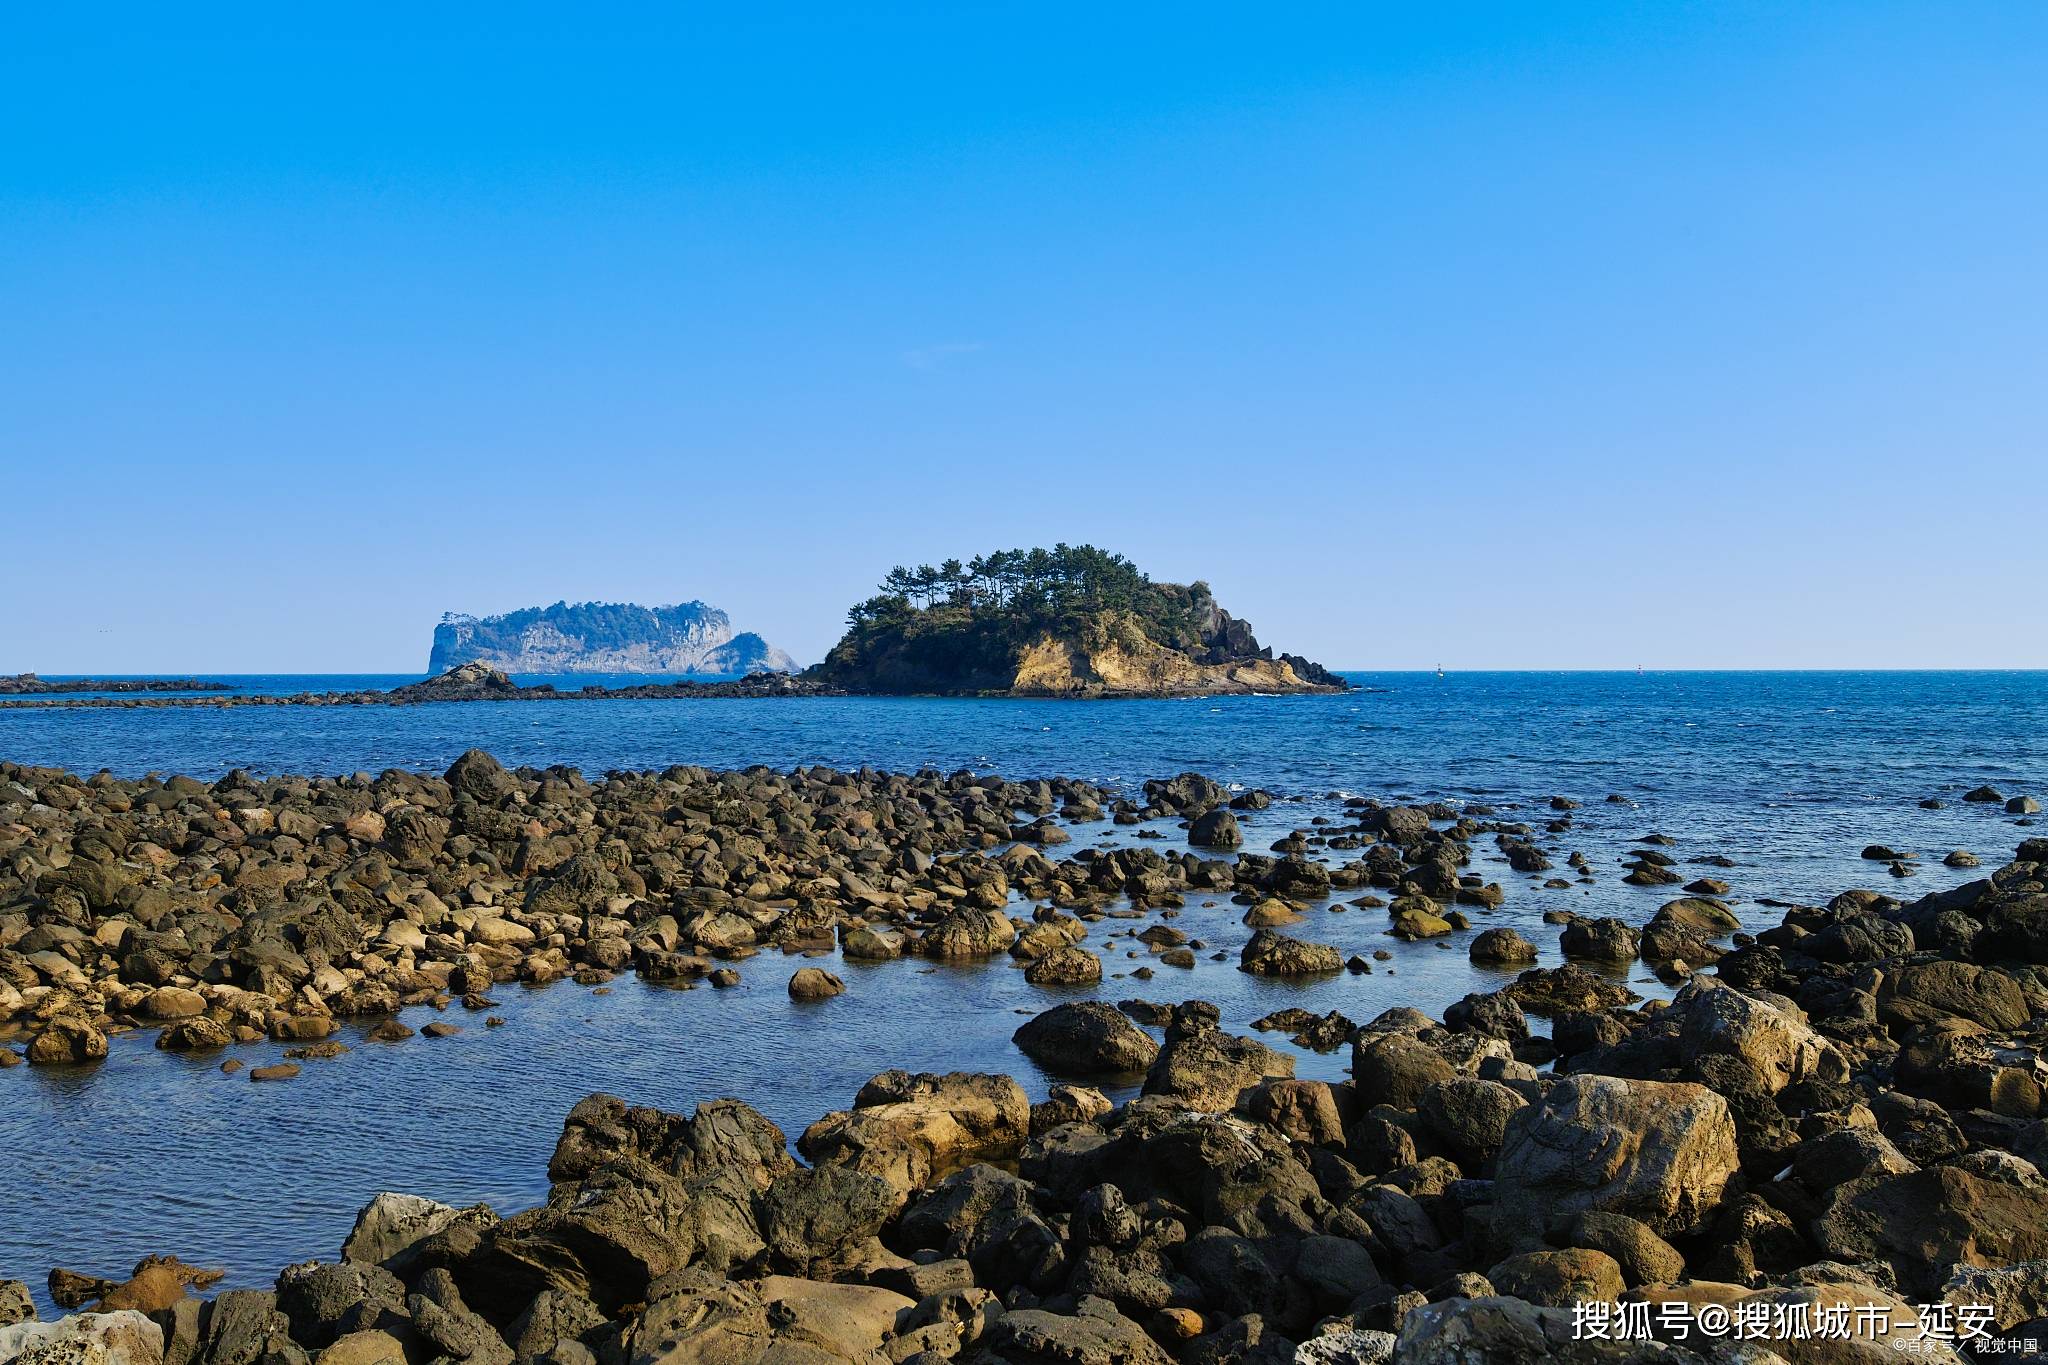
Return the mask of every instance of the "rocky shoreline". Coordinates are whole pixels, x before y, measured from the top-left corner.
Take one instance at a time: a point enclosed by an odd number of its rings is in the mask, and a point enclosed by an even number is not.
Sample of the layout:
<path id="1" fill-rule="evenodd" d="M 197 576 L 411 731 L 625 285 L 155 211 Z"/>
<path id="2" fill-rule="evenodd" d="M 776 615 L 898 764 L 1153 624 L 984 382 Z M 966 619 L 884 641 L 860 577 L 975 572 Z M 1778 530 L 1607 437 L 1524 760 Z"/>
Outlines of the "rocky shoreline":
<path id="1" fill-rule="evenodd" d="M 1295 1080 L 1291 1056 L 1224 1028 L 1214 1005 L 1065 1002 L 1022 1024 L 1016 1046 L 1064 1082 L 1038 1105 L 1007 1075 L 882 1073 L 794 1141 L 738 1099 L 675 1116 L 594 1095 L 567 1116 L 542 1206 L 509 1216 L 387 1194 L 364 1210 L 338 1259 L 285 1268 L 274 1288 L 196 1297 L 207 1272 L 155 1257 L 120 1284 L 56 1270 L 49 1291 L 75 1318 L 0 1328 L 0 1359 L 215 1363 L 847 1361 L 1222 1365 L 1243 1361 L 1828 1361 L 1921 1358 L 2017 1358 L 1958 1336 L 1958 1320 L 2010 1343 L 2048 1335 L 2048 1125 L 2042 1121 L 2048 1005 L 2048 838 L 1982 879 L 1910 901 L 1856 890 L 1744 933 L 1712 875 L 1688 878 L 1656 839 L 1641 840 L 1625 879 L 1673 894 L 1646 926 L 1560 914 L 1567 965 L 1528 969 L 1432 1018 L 1395 1008 L 1364 1024 L 1295 1008 L 1258 1021 L 1312 1048 L 1350 1048 L 1348 1082 Z M 1090 932 L 1135 913 L 1151 962 L 1168 972 L 1207 947 L 1173 922 L 1192 896 L 1234 900 L 1254 932 L 1237 959 L 1247 973 L 1312 977 L 1373 966 L 1288 932 L 1309 904 L 1342 893 L 1400 937 L 1447 939 L 1496 967 L 1534 963 L 1534 946 L 1505 926 L 1454 939 L 1507 894 L 1469 869 L 1482 838 L 1517 872 L 1540 877 L 1576 803 L 1560 797 L 1537 826 L 1477 807 L 1389 806 L 1358 798 L 1264 853 L 1244 853 L 1238 816 L 1272 800 L 1188 773 L 1125 796 L 1083 782 L 861 771 L 511 772 L 474 750 L 440 776 L 127 781 L 0 764 L 0 1018 L 36 1065 L 86 1064 L 120 1031 L 157 1029 L 159 1047 L 206 1050 L 266 1037 L 318 1052 L 343 1017 L 370 1016 L 397 1042 L 408 1006 L 489 1006 L 495 985 L 620 974 L 715 988 L 766 950 L 956 961 L 1011 956 L 1047 988 L 1102 979 Z M 1073 822 L 1184 819 L 1190 847 L 1059 851 Z M 1675 1000 L 1641 1003 L 1598 966 L 1642 962 L 1679 988 Z M 1674 1303 L 1695 1323 L 1764 1324 L 1748 1341 L 1679 1330 Z M 20 1286 L 0 1286 L 0 1323 L 34 1313 Z M 837 978 L 803 966 L 791 993 L 832 993 Z M 1138 1096 L 1114 1106 L 1099 1087 L 1142 1081 Z M 1629 1304 L 1655 1306 L 1636 1341 Z"/>
<path id="2" fill-rule="evenodd" d="M 484 664 L 462 664 L 432 678 L 388 690 L 366 689 L 338 692 L 145 697 L 71 697 L 52 700 L 0 700 L 0 709 L 114 708 L 127 709 L 406 705 L 453 702 L 525 702 L 846 696 L 844 690 L 788 674 L 759 673 L 727 682 L 680 681 L 608 687 L 595 684 L 567 691 L 550 684 L 519 685 L 503 672 Z M 152 690 L 173 690 L 169 683 Z"/>
<path id="3" fill-rule="evenodd" d="M 226 692 L 234 690 L 234 685 L 216 681 L 205 681 L 193 678 L 173 679 L 75 679 L 60 681 L 45 680 L 33 672 L 0 677 L 0 697 L 38 696 L 93 692 L 132 693 L 145 692 Z"/>
<path id="4" fill-rule="evenodd" d="M 410 705 L 463 702 L 559 702 L 572 701 L 803 698 L 928 694 L 853 688 L 809 675 L 763 672 L 724 682 L 684 681 L 561 689 L 551 684 L 521 685 L 489 665 L 465 663 L 439 676 L 396 688 L 283 694 L 234 693 L 198 696 L 10 696 L 0 687 L 0 709 L 138 709 Z M 980 696 L 1030 696 L 1037 699 L 1108 700 L 1144 700 L 1263 690 L 1305 692 L 1343 692 L 1349 684 L 1296 686 L 1231 680 L 1206 688 L 1127 688 L 1111 691 L 976 693 Z M 185 682 L 151 681 L 112 689 L 124 691 L 192 691 Z M 57 684 L 47 686 L 52 693 L 86 689 Z M 225 689 L 227 684 L 203 684 L 203 689 Z"/>

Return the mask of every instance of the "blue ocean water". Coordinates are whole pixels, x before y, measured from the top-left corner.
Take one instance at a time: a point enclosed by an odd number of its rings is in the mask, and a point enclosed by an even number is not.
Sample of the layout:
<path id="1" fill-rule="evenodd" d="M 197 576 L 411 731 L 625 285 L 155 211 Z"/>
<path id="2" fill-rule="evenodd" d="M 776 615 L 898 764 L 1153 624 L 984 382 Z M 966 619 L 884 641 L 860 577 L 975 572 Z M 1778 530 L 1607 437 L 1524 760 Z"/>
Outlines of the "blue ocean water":
<path id="1" fill-rule="evenodd" d="M 1105 702 L 909 699 L 689 700 L 300 708 L 0 709 L 0 757 L 23 763 L 137 773 L 338 772 L 442 768 L 467 747 L 485 747 L 508 764 L 573 764 L 591 773 L 683 763 L 968 768 L 1018 777 L 1064 774 L 1129 785 L 1190 769 L 1289 797 L 1250 823 L 1246 847 L 1257 850 L 1349 795 L 1483 803 L 1539 824 L 1552 794 L 1584 802 L 1555 851 L 1585 851 L 1599 875 L 1594 885 L 1547 890 L 1474 845 L 1479 868 L 1510 891 L 1491 923 L 1514 925 L 1558 961 L 1548 909 L 1648 920 L 1666 894 L 1620 884 L 1618 861 L 1630 842 L 1653 830 L 1672 836 L 1677 859 L 1726 854 L 1738 912 L 1754 927 L 1777 921 L 1758 898 L 1814 903 L 1855 885 L 1911 896 L 1979 875 L 1942 868 L 1939 854 L 1966 847 L 1994 867 L 2028 831 L 1999 809 L 1957 801 L 1969 786 L 2048 796 L 2048 672 L 1354 674 L 1351 695 Z M 253 1086 L 206 1059 L 157 1054 L 147 1034 L 117 1039 L 107 1063 L 79 1073 L 20 1067 L 0 1075 L 0 1273 L 37 1283 L 52 1263 L 107 1274 L 164 1251 L 229 1268 L 231 1284 L 264 1284 L 284 1263 L 334 1254 L 358 1206 L 384 1188 L 517 1209 L 544 1197 L 546 1158 L 568 1106 L 594 1089 L 673 1109 L 738 1094 L 795 1133 L 883 1068 L 1007 1070 L 1040 1095 L 1049 1083 L 1008 1041 L 1020 1018 L 1052 1003 L 1007 961 L 972 967 L 839 963 L 849 994 L 814 1006 L 792 1005 L 782 987 L 794 963 L 754 958 L 738 990 L 677 992 L 623 979 L 604 997 L 568 984 L 501 995 L 508 1027 L 392 1046 L 364 1043 L 288 1085 Z M 1391 951 L 1375 974 L 1300 985 L 1251 979 L 1233 966 L 1247 932 L 1229 902 L 1191 905 L 1178 923 L 1228 958 L 1138 981 L 1134 922 L 1104 921 L 1088 940 L 1110 969 L 1101 998 L 1213 999 L 1233 1029 L 1289 1003 L 1365 1019 L 1394 1004 L 1440 1009 L 1495 980 L 1466 961 L 1463 939 L 1405 945 L 1384 937 L 1385 915 L 1332 903 L 1293 931 L 1352 952 Z M 416 677 L 227 678 L 271 693 L 391 686 Z M 1922 852 L 1918 875 L 1901 883 L 1857 854 L 1873 841 Z M 1299 1054 L 1299 1075 L 1338 1079 L 1346 1058 Z M 1081 825 L 1075 845 L 1136 832 Z M 1664 989 L 1638 970 L 1629 983 L 1645 996 Z M 279 1051 L 260 1045 L 240 1052 L 253 1066 Z M 1168 849 L 1185 834 L 1162 821 Z"/>

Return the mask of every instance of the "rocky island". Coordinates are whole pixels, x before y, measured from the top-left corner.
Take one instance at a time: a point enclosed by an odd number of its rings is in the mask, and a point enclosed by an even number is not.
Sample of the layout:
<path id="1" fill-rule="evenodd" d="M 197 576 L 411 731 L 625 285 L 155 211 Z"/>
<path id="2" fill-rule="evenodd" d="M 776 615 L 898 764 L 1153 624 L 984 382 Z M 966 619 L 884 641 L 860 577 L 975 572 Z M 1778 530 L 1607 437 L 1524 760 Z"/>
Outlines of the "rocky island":
<path id="1" fill-rule="evenodd" d="M 968 561 L 892 571 L 876 595 L 849 610 L 847 634 L 806 678 L 854 693 L 1095 697 L 1342 691 L 1348 684 L 1318 663 L 1260 646 L 1249 625 L 1221 609 L 1204 582 L 1182 585 L 1154 582 L 1126 558 L 1091 546 L 1000 551 Z"/>
<path id="2" fill-rule="evenodd" d="M 428 672 L 438 675 L 464 663 L 480 663 L 514 674 L 639 673 L 674 675 L 738 676 L 762 671 L 793 672 L 796 666 L 790 656 L 753 633 L 735 633 L 726 612 L 698 601 L 658 607 L 591 602 L 531 608 L 483 618 L 457 613 L 446 614 L 435 630 Z"/>

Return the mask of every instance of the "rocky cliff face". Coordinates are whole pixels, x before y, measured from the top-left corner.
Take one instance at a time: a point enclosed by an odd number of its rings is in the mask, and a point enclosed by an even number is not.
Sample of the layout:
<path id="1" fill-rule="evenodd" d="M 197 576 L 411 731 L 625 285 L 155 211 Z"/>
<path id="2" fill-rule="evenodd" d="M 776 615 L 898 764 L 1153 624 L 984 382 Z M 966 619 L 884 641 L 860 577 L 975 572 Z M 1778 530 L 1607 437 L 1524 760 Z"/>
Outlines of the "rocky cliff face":
<path id="1" fill-rule="evenodd" d="M 1345 689 L 1349 684 L 1316 662 L 1261 646 L 1246 623 L 1211 605 L 1211 613 L 1201 622 L 1199 639 L 1180 647 L 1156 639 L 1140 618 L 1130 612 L 1108 611 L 1017 637 L 971 612 L 962 614 L 927 613 L 911 624 L 851 632 L 807 678 L 848 691 L 891 694 L 979 694 L 1083 698 L 1301 692 Z"/>
<path id="2" fill-rule="evenodd" d="M 791 658 L 754 633 L 735 633 L 725 612 L 699 601 L 652 608 L 629 604 L 564 603 L 482 618 L 456 613 L 446 614 L 434 632 L 429 672 L 437 675 L 474 661 L 512 674 L 629 673 L 692 675 L 736 675 L 762 671 L 794 671 Z"/>

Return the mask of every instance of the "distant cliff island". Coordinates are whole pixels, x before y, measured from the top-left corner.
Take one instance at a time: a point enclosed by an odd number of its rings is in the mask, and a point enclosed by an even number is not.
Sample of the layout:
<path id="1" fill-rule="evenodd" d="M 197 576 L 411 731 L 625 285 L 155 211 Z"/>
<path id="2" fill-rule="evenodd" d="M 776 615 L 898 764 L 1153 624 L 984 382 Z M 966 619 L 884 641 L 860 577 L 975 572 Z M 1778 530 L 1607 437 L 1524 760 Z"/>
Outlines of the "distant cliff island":
<path id="1" fill-rule="evenodd" d="M 878 594 L 849 610 L 847 634 L 804 679 L 855 693 L 1090 697 L 1195 695 L 1344 690 L 1348 684 L 1318 663 L 1260 646 L 1249 625 L 1219 607 L 1205 582 L 1183 585 L 1154 582 L 1126 558 L 1091 546 L 1015 550 L 890 572 Z"/>
<path id="2" fill-rule="evenodd" d="M 698 601 L 651 608 L 632 604 L 563 602 L 483 618 L 448 612 L 434 631 L 428 673 L 438 676 L 462 664 L 479 663 L 509 674 L 651 674 L 689 676 L 738 676 L 759 672 L 793 672 L 796 666 L 790 656 L 752 632 L 736 634 L 726 612 Z"/>

